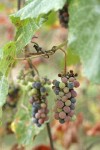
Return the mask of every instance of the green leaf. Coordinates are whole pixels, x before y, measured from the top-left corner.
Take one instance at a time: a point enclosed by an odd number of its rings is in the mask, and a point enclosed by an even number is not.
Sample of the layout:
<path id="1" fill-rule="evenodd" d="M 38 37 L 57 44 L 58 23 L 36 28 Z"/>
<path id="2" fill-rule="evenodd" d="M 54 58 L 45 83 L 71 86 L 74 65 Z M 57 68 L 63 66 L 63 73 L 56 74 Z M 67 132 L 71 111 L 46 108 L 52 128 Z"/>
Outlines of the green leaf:
<path id="1" fill-rule="evenodd" d="M 70 13 L 69 32 L 69 47 L 72 49 L 74 53 L 79 55 L 84 68 L 84 74 L 92 81 L 96 83 L 100 83 L 100 28 L 100 1 L 98 0 L 83 0 L 75 0 L 70 2 L 69 13 Z"/>
<path id="2" fill-rule="evenodd" d="M 4 47 L 2 51 L 0 49 L 0 107 L 2 107 L 5 102 L 6 97 L 8 92 L 8 83 L 6 77 L 8 73 L 10 70 L 11 66 L 14 62 L 15 61 L 14 59 L 15 57 L 16 47 L 14 42 L 10 42 L 8 43 L 4 46 Z"/>
<path id="3" fill-rule="evenodd" d="M 45 126 L 44 125 L 41 127 L 40 128 L 36 127 L 37 126 L 33 124 L 32 121 L 31 117 L 26 112 L 22 110 L 18 111 L 20 112 L 20 116 L 19 114 L 18 119 L 20 119 L 16 124 L 15 122 L 16 126 L 16 131 L 15 132 L 18 138 L 18 142 L 21 144 L 26 145 L 30 145 L 28 144 L 33 143 L 34 136 L 35 138 L 41 131 L 42 130 L 43 130 Z"/>
<path id="4" fill-rule="evenodd" d="M 54 25 L 57 20 L 58 17 L 56 12 L 52 11 L 48 16 L 48 20 L 46 21 L 45 25 L 50 27 L 51 29 L 52 25 Z"/>
<path id="5" fill-rule="evenodd" d="M 6 44 L 3 49 L 0 53 L 0 59 L 1 57 L 0 62 L 0 73 L 2 73 L 2 75 L 7 75 L 12 65 L 15 61 L 14 57 L 15 58 L 16 49 L 15 42 L 10 42 Z"/>
<path id="6" fill-rule="evenodd" d="M 30 42 L 32 37 L 34 34 L 41 26 L 44 22 L 45 20 L 45 18 L 30 19 L 20 20 L 20 18 L 11 17 L 12 22 L 14 23 L 17 28 L 16 37 L 15 36 L 16 44 L 17 53 L 21 52 L 22 49 Z"/>
<path id="7" fill-rule="evenodd" d="M 69 66 L 74 64 L 74 65 L 80 62 L 80 60 L 78 55 L 73 53 L 70 49 L 68 49 L 67 54 L 67 65 Z"/>
<path id="8" fill-rule="evenodd" d="M 8 93 L 8 84 L 7 80 L 5 76 L 1 76 L 0 79 L 0 107 L 2 107 L 5 102 L 6 97 Z"/>
<path id="9" fill-rule="evenodd" d="M 46 14 L 52 10 L 58 11 L 56 10 L 61 9 L 64 5 L 66 1 L 67 0 L 35 0 L 31 2 L 23 8 L 14 14 L 12 15 L 15 17 L 20 17 L 21 19 L 22 20 L 28 18 L 36 18 L 40 15 L 42 14 Z"/>

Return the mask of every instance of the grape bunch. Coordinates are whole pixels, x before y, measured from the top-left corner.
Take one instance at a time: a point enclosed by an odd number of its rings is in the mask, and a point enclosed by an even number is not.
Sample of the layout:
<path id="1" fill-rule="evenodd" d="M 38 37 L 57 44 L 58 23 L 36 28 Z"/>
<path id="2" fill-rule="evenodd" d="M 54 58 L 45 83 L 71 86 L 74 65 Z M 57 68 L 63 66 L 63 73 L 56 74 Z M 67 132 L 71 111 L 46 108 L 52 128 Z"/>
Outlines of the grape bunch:
<path id="1" fill-rule="evenodd" d="M 66 5 L 60 10 L 59 11 L 59 20 L 62 27 L 68 28 L 69 17 L 68 10 L 68 5 Z"/>
<path id="2" fill-rule="evenodd" d="M 75 90 L 74 91 L 74 87 L 77 88 L 81 85 L 79 83 L 76 79 L 77 75 L 76 73 L 75 75 L 71 69 L 66 75 L 60 74 L 57 76 L 61 77 L 61 82 L 56 80 L 53 80 L 53 84 L 52 89 L 53 87 L 54 92 L 57 96 L 56 106 L 55 107 L 54 112 L 55 110 L 55 114 L 54 116 L 57 121 L 58 119 L 61 124 L 62 124 L 66 122 L 66 121 L 75 120 L 76 116 L 75 115 L 75 111 L 74 113 L 75 108 L 76 98 L 77 94 Z"/>
<path id="3" fill-rule="evenodd" d="M 49 110 L 48 112 L 47 103 L 48 89 L 47 85 L 51 84 L 50 80 L 45 77 L 46 78 L 41 78 L 37 75 L 36 74 L 33 78 L 34 82 L 33 80 L 32 87 L 29 92 L 29 96 L 31 96 L 30 100 L 29 100 L 32 105 L 32 117 L 33 123 L 34 123 L 39 127 L 46 121 L 48 120 L 48 115 L 47 117 Z"/>

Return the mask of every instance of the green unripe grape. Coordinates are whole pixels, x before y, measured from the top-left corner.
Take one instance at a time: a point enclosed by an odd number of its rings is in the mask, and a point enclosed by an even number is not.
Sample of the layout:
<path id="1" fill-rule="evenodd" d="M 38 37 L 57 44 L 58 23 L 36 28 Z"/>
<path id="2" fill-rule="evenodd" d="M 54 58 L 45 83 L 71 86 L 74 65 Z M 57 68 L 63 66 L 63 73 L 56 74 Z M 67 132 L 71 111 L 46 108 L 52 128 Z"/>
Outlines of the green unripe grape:
<path id="1" fill-rule="evenodd" d="M 65 103 L 66 106 L 70 106 L 71 105 L 71 101 L 69 100 L 68 99 Z"/>
<path id="2" fill-rule="evenodd" d="M 34 81 L 39 81 L 40 79 L 38 75 L 35 75 L 34 77 Z"/>
<path id="3" fill-rule="evenodd" d="M 47 106 L 45 103 L 41 103 L 41 107 L 44 108 L 48 107 Z"/>
<path id="4" fill-rule="evenodd" d="M 62 90 L 64 90 L 64 93 L 68 93 L 69 92 L 69 88 L 67 87 L 66 87 Z"/>
<path id="5" fill-rule="evenodd" d="M 59 86 L 62 90 L 63 89 L 65 88 L 65 83 L 61 82 L 60 81 Z"/>
<path id="6" fill-rule="evenodd" d="M 32 87 L 32 82 L 28 82 L 27 87 L 30 88 Z"/>
<path id="7" fill-rule="evenodd" d="M 76 119 L 76 115 L 73 115 L 71 119 L 73 121 L 77 120 Z"/>
<path id="8" fill-rule="evenodd" d="M 37 89 L 33 89 L 29 92 L 29 96 L 36 95 L 37 93 Z"/>
<path id="9" fill-rule="evenodd" d="M 25 80 L 28 81 L 29 81 L 30 77 L 29 76 L 25 76 Z"/>
<path id="10" fill-rule="evenodd" d="M 57 107 L 57 112 L 62 112 L 62 109 L 58 108 Z"/>
<path id="11" fill-rule="evenodd" d="M 46 92 L 40 94 L 43 96 L 46 96 Z"/>
<path id="12" fill-rule="evenodd" d="M 25 91 L 28 91 L 32 88 L 30 86 L 25 86 Z"/>
<path id="13" fill-rule="evenodd" d="M 45 79 L 41 79 L 40 81 L 42 82 L 40 83 L 44 85 L 46 83 L 45 80 Z"/>
<path id="14" fill-rule="evenodd" d="M 63 92 L 59 92 L 59 96 L 62 96 L 60 97 L 64 96 L 64 93 Z"/>
<path id="15" fill-rule="evenodd" d="M 63 102 L 65 102 L 69 99 L 65 96 L 63 96 L 62 99 Z"/>
<path id="16" fill-rule="evenodd" d="M 55 100 L 60 100 L 62 98 L 58 95 L 57 94 L 57 99 Z"/>
<path id="17" fill-rule="evenodd" d="M 20 80 L 20 84 L 25 85 L 25 80 Z"/>

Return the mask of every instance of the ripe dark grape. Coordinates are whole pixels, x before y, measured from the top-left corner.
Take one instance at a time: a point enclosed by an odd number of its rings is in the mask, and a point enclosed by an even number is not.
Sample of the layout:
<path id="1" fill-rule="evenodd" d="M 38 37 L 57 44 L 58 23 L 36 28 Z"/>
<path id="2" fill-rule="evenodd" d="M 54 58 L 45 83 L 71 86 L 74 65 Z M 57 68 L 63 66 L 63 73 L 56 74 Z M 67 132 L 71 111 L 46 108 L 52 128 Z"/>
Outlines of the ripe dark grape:
<path id="1" fill-rule="evenodd" d="M 61 26 L 67 28 L 68 26 L 69 19 L 68 8 L 67 4 L 60 10 L 59 11 L 59 19 Z"/>
<path id="2" fill-rule="evenodd" d="M 61 76 L 61 73 L 59 77 L 61 77 L 61 82 L 56 80 L 53 81 L 53 89 L 56 95 L 58 95 L 57 98 L 56 105 L 54 110 L 55 112 L 54 116 L 56 120 L 60 120 L 58 121 L 62 124 L 66 122 L 66 121 L 75 120 L 75 114 L 74 110 L 75 108 L 76 98 L 75 98 L 77 95 L 76 91 L 74 89 L 75 86 L 77 88 L 79 86 L 79 82 L 76 79 L 77 74 L 74 74 L 72 70 L 65 75 L 62 74 Z"/>

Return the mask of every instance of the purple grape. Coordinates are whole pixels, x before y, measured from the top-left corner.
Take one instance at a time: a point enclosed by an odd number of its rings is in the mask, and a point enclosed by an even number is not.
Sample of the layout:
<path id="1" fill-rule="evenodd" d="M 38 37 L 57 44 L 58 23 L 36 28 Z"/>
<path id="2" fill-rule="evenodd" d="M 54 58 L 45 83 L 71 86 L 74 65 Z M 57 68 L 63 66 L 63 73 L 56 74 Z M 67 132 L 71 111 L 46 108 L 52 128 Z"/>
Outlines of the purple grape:
<path id="1" fill-rule="evenodd" d="M 45 87 L 41 87 L 40 90 L 40 92 L 45 93 L 46 92 L 46 88 Z"/>
<path id="2" fill-rule="evenodd" d="M 54 83 L 55 87 L 57 87 L 58 89 L 60 82 L 59 81 L 55 81 Z"/>
<path id="3" fill-rule="evenodd" d="M 73 82 L 69 82 L 68 84 L 68 88 L 71 89 L 73 89 L 74 85 L 74 83 Z"/>
<path id="4" fill-rule="evenodd" d="M 59 90 L 54 90 L 55 94 L 58 95 L 59 95 Z"/>
<path id="5" fill-rule="evenodd" d="M 70 77 L 69 80 L 69 82 L 74 82 L 75 78 L 74 77 Z"/>
<path id="6" fill-rule="evenodd" d="M 41 115 L 41 118 L 45 118 L 46 116 L 45 112 L 44 114 L 43 112 Z"/>
<path id="7" fill-rule="evenodd" d="M 62 111 L 62 112 L 59 113 L 59 118 L 61 119 L 65 119 L 66 117 L 66 113 Z"/>
<path id="8" fill-rule="evenodd" d="M 69 113 L 70 111 L 70 107 L 66 106 L 63 108 L 63 109 L 65 113 Z"/>
<path id="9" fill-rule="evenodd" d="M 41 127 L 41 124 L 37 123 L 37 126 L 40 127 Z"/>
<path id="10" fill-rule="evenodd" d="M 71 117 L 75 114 L 74 110 L 71 110 L 68 115 Z"/>
<path id="11" fill-rule="evenodd" d="M 62 77 L 61 79 L 63 83 L 67 83 L 67 79 L 68 80 L 66 77 Z"/>
<path id="12" fill-rule="evenodd" d="M 43 124 L 44 123 L 44 119 L 40 119 L 38 120 L 39 124 Z"/>
<path id="13" fill-rule="evenodd" d="M 78 88 L 80 85 L 80 84 L 76 79 L 74 82 L 74 87 Z"/>
<path id="14" fill-rule="evenodd" d="M 66 95 L 66 96 L 68 99 L 71 98 L 71 92 L 68 92 Z"/>
<path id="15" fill-rule="evenodd" d="M 71 120 L 71 117 L 69 116 L 65 116 L 67 117 L 63 120 L 66 122 L 67 122 Z"/>
<path id="16" fill-rule="evenodd" d="M 35 85 L 36 88 L 39 89 L 41 88 L 41 83 L 40 82 L 36 82 Z"/>
<path id="17" fill-rule="evenodd" d="M 36 113 L 35 116 L 35 118 L 39 119 L 41 115 L 39 114 L 41 113 Z"/>
<path id="18" fill-rule="evenodd" d="M 58 120 L 59 120 L 59 113 L 55 113 L 54 116 L 55 119 Z"/>
<path id="19" fill-rule="evenodd" d="M 76 99 L 75 98 L 71 98 L 70 100 L 72 103 L 76 103 Z"/>
<path id="20" fill-rule="evenodd" d="M 65 104 L 61 101 L 59 100 L 56 102 L 57 108 L 62 108 L 64 105 Z"/>
<path id="21" fill-rule="evenodd" d="M 77 95 L 76 91 L 72 90 L 71 91 L 71 95 L 73 98 L 77 96 Z"/>
<path id="22" fill-rule="evenodd" d="M 33 123 L 37 124 L 38 123 L 38 119 L 34 118 L 32 118 Z"/>
<path id="23" fill-rule="evenodd" d="M 70 107 L 72 111 L 73 110 L 75 109 L 75 104 L 71 103 Z"/>
<path id="24" fill-rule="evenodd" d="M 59 119 L 59 121 L 61 124 L 65 123 L 65 120 L 63 119 Z"/>

